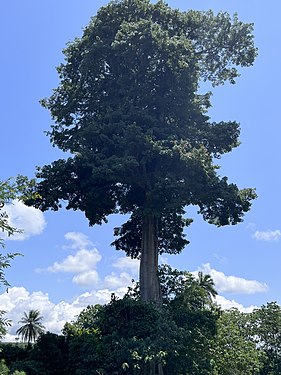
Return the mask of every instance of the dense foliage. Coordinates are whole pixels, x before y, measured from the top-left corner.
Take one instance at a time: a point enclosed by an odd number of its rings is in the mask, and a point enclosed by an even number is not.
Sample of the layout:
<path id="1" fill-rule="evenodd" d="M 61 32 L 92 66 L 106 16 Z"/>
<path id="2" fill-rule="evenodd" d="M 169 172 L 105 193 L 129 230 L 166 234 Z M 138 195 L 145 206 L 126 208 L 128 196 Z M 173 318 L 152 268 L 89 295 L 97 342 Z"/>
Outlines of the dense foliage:
<path id="1" fill-rule="evenodd" d="M 28 375 L 72 375 L 94 374 L 107 375 L 122 374 L 133 375 L 150 374 L 153 366 L 156 374 L 173 375 L 280 375 L 281 351 L 281 307 L 274 302 L 263 306 L 250 313 L 243 313 L 235 309 L 223 311 L 209 298 L 210 294 L 202 284 L 202 279 L 213 280 L 207 275 L 200 275 L 197 279 L 190 272 L 174 270 L 167 266 L 159 270 L 164 300 L 161 310 L 156 304 L 144 302 L 140 299 L 138 285 L 120 300 L 113 296 L 109 304 L 89 306 L 81 312 L 75 321 L 66 323 L 61 336 L 49 332 L 41 334 L 34 345 L 15 344 L 1 344 L 0 359 L 8 374 L 18 371 L 23 371 Z"/>

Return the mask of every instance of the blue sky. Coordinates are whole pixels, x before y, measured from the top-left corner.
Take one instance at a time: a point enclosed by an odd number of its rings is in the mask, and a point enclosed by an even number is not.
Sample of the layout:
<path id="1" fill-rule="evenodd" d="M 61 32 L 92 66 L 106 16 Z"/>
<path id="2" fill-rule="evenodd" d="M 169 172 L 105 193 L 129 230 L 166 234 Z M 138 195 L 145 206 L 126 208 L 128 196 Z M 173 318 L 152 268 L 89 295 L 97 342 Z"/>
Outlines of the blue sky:
<path id="1" fill-rule="evenodd" d="M 213 120 L 237 120 L 241 125 L 241 146 L 221 159 L 221 175 L 226 175 L 241 187 L 256 187 L 259 196 L 242 224 L 230 227 L 216 228 L 204 222 L 194 208 L 187 211 L 195 221 L 186 233 L 191 242 L 181 255 L 163 257 L 174 267 L 191 271 L 203 270 L 213 276 L 220 296 L 218 300 L 224 307 L 235 306 L 246 309 L 271 301 L 281 302 L 280 288 L 281 278 L 280 268 L 281 260 L 280 244 L 281 238 L 281 227 L 279 211 L 281 207 L 280 151 L 279 89 L 280 85 L 281 31 L 280 17 L 281 3 L 271 0 L 263 2 L 236 0 L 168 0 L 169 4 L 182 10 L 195 9 L 236 12 L 242 21 L 255 23 L 255 42 L 259 50 L 259 55 L 254 66 L 241 71 L 241 75 L 235 86 L 227 84 L 214 90 L 210 115 Z M 69 320 L 89 303 L 106 302 L 113 290 L 121 295 L 132 277 L 137 278 L 138 264 L 125 258 L 123 253 L 115 251 L 111 246 L 113 227 L 122 223 L 123 217 L 112 217 L 107 225 L 89 228 L 87 221 L 81 212 L 63 211 L 42 213 L 16 203 L 7 209 L 12 221 L 25 230 L 23 235 L 7 240 L 6 252 L 20 251 L 24 256 L 16 259 L 6 274 L 12 286 L 8 294 L 3 289 L 0 298 L 0 309 L 5 309 L 16 324 L 23 312 L 35 307 L 41 311 L 48 329 L 55 332 L 59 331 L 65 320 Z M 58 77 L 55 69 L 63 60 L 62 50 L 68 42 L 81 35 L 83 29 L 100 6 L 105 5 L 107 1 L 97 0 L 67 0 L 40 2 L 36 0 L 11 0 L 0 2 L 1 62 L 1 82 L 1 180 L 21 173 L 33 178 L 36 165 L 44 165 L 64 155 L 52 146 L 44 132 L 48 130 L 52 122 L 49 113 L 39 105 L 39 100 L 49 96 L 58 83 Z M 10 329 L 10 335 L 14 334 L 17 324 Z"/>

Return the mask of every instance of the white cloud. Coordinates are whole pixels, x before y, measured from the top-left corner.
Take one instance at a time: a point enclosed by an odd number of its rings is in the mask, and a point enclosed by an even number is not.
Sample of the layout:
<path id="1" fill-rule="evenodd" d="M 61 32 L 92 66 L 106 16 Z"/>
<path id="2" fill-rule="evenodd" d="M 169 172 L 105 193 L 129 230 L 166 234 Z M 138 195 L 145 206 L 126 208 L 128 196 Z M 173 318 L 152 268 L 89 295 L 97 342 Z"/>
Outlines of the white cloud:
<path id="1" fill-rule="evenodd" d="M 99 276 L 97 271 L 96 270 L 92 270 L 90 271 L 84 272 L 74 276 L 72 280 L 75 283 L 81 286 L 86 286 L 84 287 L 90 286 L 97 285 L 99 281 Z"/>
<path id="2" fill-rule="evenodd" d="M 78 251 L 75 255 L 70 255 L 65 258 L 62 262 L 56 262 L 51 266 L 47 270 L 51 272 L 63 272 L 78 273 L 87 272 L 95 268 L 97 264 L 102 258 L 97 249 L 89 250 L 82 249 Z"/>
<path id="3" fill-rule="evenodd" d="M 222 272 L 212 269 L 209 263 L 205 263 L 200 269 L 203 273 L 210 275 L 214 281 L 215 285 L 215 289 L 220 293 L 226 293 L 249 294 L 253 294 L 259 292 L 266 292 L 268 289 L 267 285 L 259 282 L 255 280 L 249 280 L 234 276 L 227 276 Z"/>
<path id="4" fill-rule="evenodd" d="M 62 301 L 56 305 L 49 300 L 49 296 L 41 291 L 30 293 L 23 287 L 14 287 L 9 289 L 8 293 L 4 293 L 0 295 L 0 309 L 7 311 L 6 317 L 13 321 L 13 325 L 9 330 L 9 334 L 15 335 L 16 331 L 19 327 L 18 321 L 20 320 L 24 312 L 28 312 L 32 309 L 37 309 L 43 317 L 43 323 L 47 330 L 58 333 L 60 332 L 66 320 L 67 321 L 73 319 L 74 316 L 78 314 L 80 310 L 73 305 Z"/>
<path id="5" fill-rule="evenodd" d="M 275 230 L 271 230 L 269 229 L 265 231 L 255 230 L 256 226 L 254 223 L 250 223 L 246 226 L 253 232 L 252 236 L 253 238 L 259 241 L 274 242 L 278 242 L 281 238 L 281 230 L 277 229 Z"/>
<path id="6" fill-rule="evenodd" d="M 120 288 L 126 291 L 128 286 L 132 286 L 132 279 L 137 280 L 139 272 L 140 261 L 126 256 L 119 257 L 112 265 L 112 266 L 122 272 L 119 275 L 114 272 L 104 277 L 103 286 L 110 289 L 116 289 Z"/>
<path id="7" fill-rule="evenodd" d="M 113 263 L 113 267 L 123 270 L 128 270 L 134 274 L 138 275 L 140 262 L 139 260 L 130 258 L 130 257 L 125 256 L 119 258 Z"/>
<path id="8" fill-rule="evenodd" d="M 269 242 L 277 242 L 280 240 L 281 236 L 281 232 L 280 230 L 276 230 L 258 231 L 257 229 L 253 235 L 253 237 L 257 240 Z"/>
<path id="9" fill-rule="evenodd" d="M 111 274 L 106 276 L 104 280 L 104 286 L 111 289 L 125 288 L 132 284 L 132 276 L 129 274 L 125 272 L 123 272 L 119 275 L 117 275 L 114 273 Z"/>
<path id="10" fill-rule="evenodd" d="M 76 307 L 82 310 L 85 307 L 89 305 L 102 304 L 104 304 L 110 301 L 111 296 L 111 292 L 109 290 L 103 289 L 105 290 L 100 290 L 87 292 L 80 295 L 74 300 L 72 304 Z"/>
<path id="11" fill-rule="evenodd" d="M 236 308 L 240 311 L 245 313 L 249 313 L 253 311 L 253 310 L 258 307 L 253 305 L 246 307 L 245 307 L 241 304 L 233 300 L 229 300 L 222 296 L 217 296 L 215 300 L 216 300 L 217 304 L 220 305 L 223 310 L 231 309 L 232 308 Z"/>
<path id="12" fill-rule="evenodd" d="M 72 242 L 67 246 L 63 246 L 64 249 L 71 249 L 76 250 L 75 254 L 69 255 L 59 262 L 57 261 L 51 266 L 42 271 L 42 269 L 36 270 L 40 272 L 45 271 L 55 273 L 63 272 L 64 273 L 73 273 L 74 275 L 72 279 L 73 283 L 83 287 L 99 288 L 101 290 L 117 290 L 122 291 L 122 293 L 127 291 L 127 287 L 132 284 L 132 279 L 138 278 L 139 261 L 125 256 L 117 259 L 112 265 L 115 269 L 120 270 L 120 274 L 113 272 L 102 279 L 99 275 L 98 270 L 98 263 L 101 261 L 102 257 L 98 250 L 94 248 L 92 243 L 87 236 L 82 233 L 73 232 L 65 233 L 65 238 Z"/>
<path id="13" fill-rule="evenodd" d="M 1 237 L 5 239 L 13 240 L 18 241 L 22 241 L 27 239 L 32 236 L 38 235 L 42 233 L 46 225 L 46 222 L 43 213 L 39 210 L 33 207 L 29 207 L 25 205 L 19 201 L 15 200 L 10 204 L 6 205 L 4 209 L 8 216 L 8 221 L 11 226 L 16 228 L 22 230 L 22 233 L 16 233 L 12 236 L 8 237 L 5 233 L 1 233 Z"/>
<path id="14" fill-rule="evenodd" d="M 72 279 L 73 282 L 83 287 L 96 285 L 99 281 L 99 276 L 97 270 L 97 264 L 101 261 L 102 257 L 98 250 L 94 246 L 87 236 L 82 233 L 76 232 L 69 232 L 65 234 L 65 238 L 70 241 L 71 241 L 70 245 L 63 246 L 64 249 L 70 249 L 77 250 L 75 254 L 71 254 L 66 257 L 61 261 L 57 261 L 53 263 L 53 265 L 45 269 L 37 269 L 38 272 L 46 271 L 48 272 L 57 273 L 61 272 L 66 273 L 71 273 L 75 274 Z"/>
<path id="15" fill-rule="evenodd" d="M 50 301 L 48 294 L 40 291 L 31 293 L 22 287 L 14 287 L 9 289 L 9 293 L 0 294 L 0 310 L 5 310 L 6 314 L 5 317 L 11 319 L 13 323 L 12 327 L 8 327 L 8 333 L 3 340 L 8 341 L 14 341 L 17 336 L 16 331 L 20 325 L 18 322 L 22 317 L 24 312 L 27 312 L 33 309 L 39 310 L 43 318 L 42 322 L 47 331 L 60 334 L 65 322 L 69 322 L 75 319 L 80 312 L 89 305 L 102 304 L 109 303 L 112 293 L 114 293 L 121 298 L 126 291 L 126 288 L 118 288 L 115 290 L 105 289 L 95 290 L 81 294 L 71 302 L 62 301 L 57 304 Z"/>
<path id="16" fill-rule="evenodd" d="M 122 296 L 126 293 L 127 289 L 119 288 L 115 290 L 110 290 L 107 288 L 102 288 L 104 289 L 93 290 L 89 292 L 86 292 L 80 295 L 73 301 L 72 305 L 78 308 L 82 309 L 88 306 L 89 305 L 101 304 L 105 304 L 109 302 L 111 298 L 112 293 L 115 293 L 118 297 L 122 298 Z"/>
<path id="17" fill-rule="evenodd" d="M 86 235 L 80 232 L 69 232 L 65 234 L 64 238 L 72 242 L 72 244 L 64 247 L 65 248 L 79 249 L 86 248 L 89 246 L 93 246 L 92 242 L 89 239 Z"/>

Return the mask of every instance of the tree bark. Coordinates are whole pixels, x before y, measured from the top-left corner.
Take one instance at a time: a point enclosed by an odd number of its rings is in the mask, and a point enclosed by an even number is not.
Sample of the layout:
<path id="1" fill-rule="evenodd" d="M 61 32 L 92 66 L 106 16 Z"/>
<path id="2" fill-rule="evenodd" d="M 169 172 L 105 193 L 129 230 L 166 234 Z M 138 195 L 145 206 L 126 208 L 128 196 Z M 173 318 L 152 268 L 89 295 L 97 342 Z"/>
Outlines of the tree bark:
<path id="1" fill-rule="evenodd" d="M 141 299 L 148 302 L 154 302 L 160 308 L 162 304 L 162 296 L 158 274 L 158 220 L 152 213 L 143 217 L 142 233 L 141 250 L 140 273 L 140 289 Z M 154 360 L 149 366 L 149 375 L 163 375 L 163 368 L 161 364 L 157 364 Z"/>
<path id="2" fill-rule="evenodd" d="M 162 364 L 158 363 L 155 362 L 157 361 L 152 361 L 149 365 L 148 373 L 147 371 L 146 374 L 149 375 L 164 375 L 163 367 Z"/>
<path id="3" fill-rule="evenodd" d="M 159 280 L 158 275 L 158 219 L 152 214 L 148 214 L 143 218 L 142 233 L 141 250 L 140 273 L 140 289 L 141 299 L 145 301 L 154 302 L 160 307 L 162 303 L 162 298 Z"/>

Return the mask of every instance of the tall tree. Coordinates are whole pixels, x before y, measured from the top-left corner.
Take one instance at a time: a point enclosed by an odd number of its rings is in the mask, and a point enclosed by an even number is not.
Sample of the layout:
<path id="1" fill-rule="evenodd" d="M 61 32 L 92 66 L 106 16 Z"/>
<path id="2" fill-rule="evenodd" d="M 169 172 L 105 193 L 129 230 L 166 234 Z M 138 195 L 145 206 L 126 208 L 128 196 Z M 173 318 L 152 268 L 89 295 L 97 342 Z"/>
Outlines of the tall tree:
<path id="1" fill-rule="evenodd" d="M 22 336 L 23 340 L 29 344 L 34 341 L 38 338 L 40 334 L 44 332 L 45 328 L 41 322 L 43 318 L 38 310 L 30 310 L 28 313 L 24 312 L 24 316 L 22 318 L 19 322 L 19 323 L 23 324 L 16 332 L 17 334 Z"/>
<path id="2" fill-rule="evenodd" d="M 85 29 L 82 37 L 77 39 L 64 50 L 65 62 L 58 67 L 60 84 L 51 97 L 42 101 L 43 106 L 50 110 L 54 123 L 49 134 L 52 144 L 73 155 L 67 159 L 61 159 L 39 168 L 37 176 L 40 180 L 37 186 L 38 198 L 28 202 L 43 210 L 59 210 L 62 201 L 67 202 L 66 209 L 82 210 L 91 225 L 105 223 L 109 214 L 131 214 L 128 221 L 114 231 L 117 238 L 114 245 L 132 257 L 140 257 L 140 286 L 142 299 L 154 301 L 161 305 L 161 293 L 157 272 L 159 252 L 179 253 L 188 242 L 183 234 L 184 228 L 192 221 L 185 218 L 185 208 L 190 205 L 199 205 L 199 211 L 207 221 L 218 226 L 238 223 L 242 221 L 243 214 L 248 211 L 255 194 L 252 189 L 239 190 L 236 185 L 228 182 L 227 177 L 219 177 L 214 159 L 231 150 L 239 144 L 239 124 L 234 121 L 213 123 L 206 114 L 210 104 L 210 93 L 199 94 L 199 81 L 209 80 L 214 86 L 229 81 L 233 83 L 239 74 L 236 66 L 251 66 L 257 53 L 253 43 L 252 25 L 240 22 L 236 15 L 232 18 L 226 13 L 192 11 L 184 12 L 172 9 L 162 1 L 153 4 L 148 0 L 117 0 L 101 8 Z"/>

